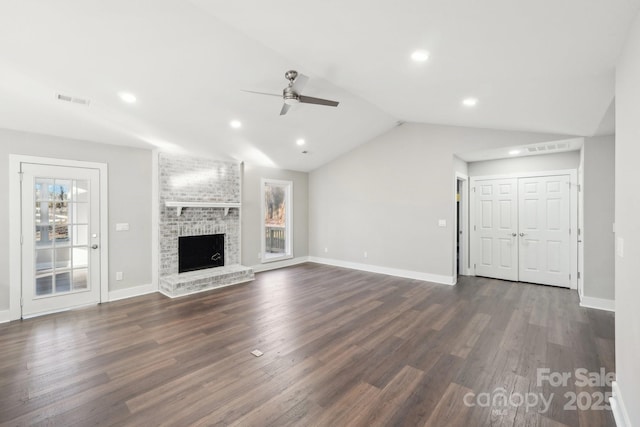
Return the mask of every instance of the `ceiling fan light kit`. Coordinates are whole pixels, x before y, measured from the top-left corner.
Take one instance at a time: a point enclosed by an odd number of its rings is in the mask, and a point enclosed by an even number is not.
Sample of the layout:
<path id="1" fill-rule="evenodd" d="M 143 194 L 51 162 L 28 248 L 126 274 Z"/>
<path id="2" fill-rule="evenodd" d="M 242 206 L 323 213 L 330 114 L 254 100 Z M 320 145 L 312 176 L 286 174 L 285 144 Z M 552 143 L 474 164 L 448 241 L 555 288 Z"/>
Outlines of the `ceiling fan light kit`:
<path id="1" fill-rule="evenodd" d="M 312 97 L 301 95 L 302 90 L 308 81 L 309 78 L 303 74 L 299 74 L 296 70 L 290 70 L 285 73 L 285 77 L 289 82 L 288 86 L 283 89 L 282 96 L 284 103 L 279 115 L 285 115 L 289 110 L 291 106 L 299 103 L 303 103 L 327 106 L 337 107 L 340 102 L 325 99 Z M 254 93 L 262 95 L 277 96 L 281 95 L 246 90 L 245 92 Z"/>

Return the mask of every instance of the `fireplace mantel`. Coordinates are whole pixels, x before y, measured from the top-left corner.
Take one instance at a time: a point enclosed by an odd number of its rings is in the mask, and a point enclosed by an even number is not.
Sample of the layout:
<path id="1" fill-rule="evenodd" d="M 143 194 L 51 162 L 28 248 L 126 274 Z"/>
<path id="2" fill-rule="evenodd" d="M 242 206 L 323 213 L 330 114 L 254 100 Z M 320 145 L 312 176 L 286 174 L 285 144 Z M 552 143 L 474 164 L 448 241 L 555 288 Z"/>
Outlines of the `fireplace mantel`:
<path id="1" fill-rule="evenodd" d="M 183 208 L 220 208 L 225 209 L 225 217 L 228 213 L 230 208 L 240 208 L 242 203 L 234 203 L 212 202 L 203 202 L 181 201 L 166 201 L 165 204 L 166 207 L 176 207 L 176 216 L 180 216 Z"/>

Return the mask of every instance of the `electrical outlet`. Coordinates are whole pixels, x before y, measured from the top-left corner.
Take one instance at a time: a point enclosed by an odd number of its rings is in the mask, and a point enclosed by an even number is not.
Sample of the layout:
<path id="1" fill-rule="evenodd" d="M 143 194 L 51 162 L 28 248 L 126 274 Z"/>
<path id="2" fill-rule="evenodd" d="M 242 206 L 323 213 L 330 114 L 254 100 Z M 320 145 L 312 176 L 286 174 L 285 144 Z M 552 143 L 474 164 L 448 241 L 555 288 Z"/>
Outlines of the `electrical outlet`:
<path id="1" fill-rule="evenodd" d="M 446 227 L 446 220 L 444 219 L 440 219 L 438 222 L 438 226 L 441 227 Z"/>
<path id="2" fill-rule="evenodd" d="M 365 259 L 368 258 L 368 254 L 367 251 L 365 251 L 363 256 L 364 256 Z"/>
<path id="3" fill-rule="evenodd" d="M 123 272 L 116 272 L 116 280 L 119 281 L 123 280 Z"/>
<path id="4" fill-rule="evenodd" d="M 328 249 L 326 246 L 324 249 L 325 254 L 326 253 L 328 253 Z"/>
<path id="5" fill-rule="evenodd" d="M 252 351 L 251 354 L 257 357 L 259 357 L 263 355 L 264 353 L 257 349 L 256 349 Z"/>
<path id="6" fill-rule="evenodd" d="M 617 242 L 617 255 L 621 258 L 625 257 L 624 256 L 624 239 L 620 237 L 618 237 Z"/>

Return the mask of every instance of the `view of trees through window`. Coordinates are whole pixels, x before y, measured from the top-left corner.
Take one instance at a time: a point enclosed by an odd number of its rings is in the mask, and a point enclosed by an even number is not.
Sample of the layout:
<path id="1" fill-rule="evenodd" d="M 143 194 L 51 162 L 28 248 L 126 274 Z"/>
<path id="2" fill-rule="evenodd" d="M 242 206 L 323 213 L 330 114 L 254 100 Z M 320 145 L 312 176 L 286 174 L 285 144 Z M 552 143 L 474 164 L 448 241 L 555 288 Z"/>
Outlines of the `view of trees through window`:
<path id="1" fill-rule="evenodd" d="M 265 216 L 264 220 L 265 232 L 265 256 L 278 257 L 286 255 L 287 247 L 287 215 L 288 185 L 271 182 L 266 182 L 264 188 L 264 210 Z"/>

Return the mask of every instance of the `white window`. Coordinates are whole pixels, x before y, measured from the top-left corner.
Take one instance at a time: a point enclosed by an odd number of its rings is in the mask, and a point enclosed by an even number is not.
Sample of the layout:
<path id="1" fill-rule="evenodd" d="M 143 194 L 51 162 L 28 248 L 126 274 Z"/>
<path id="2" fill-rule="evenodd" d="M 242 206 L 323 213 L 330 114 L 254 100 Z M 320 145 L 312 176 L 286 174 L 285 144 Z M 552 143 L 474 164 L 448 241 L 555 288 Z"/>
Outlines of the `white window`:
<path id="1" fill-rule="evenodd" d="M 262 179 L 262 228 L 262 263 L 286 259 L 293 257 L 292 246 L 292 217 L 292 191 L 293 183 L 289 181 Z"/>

